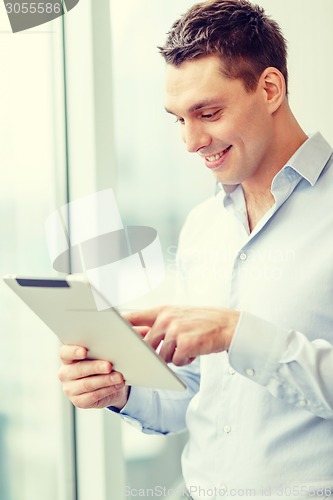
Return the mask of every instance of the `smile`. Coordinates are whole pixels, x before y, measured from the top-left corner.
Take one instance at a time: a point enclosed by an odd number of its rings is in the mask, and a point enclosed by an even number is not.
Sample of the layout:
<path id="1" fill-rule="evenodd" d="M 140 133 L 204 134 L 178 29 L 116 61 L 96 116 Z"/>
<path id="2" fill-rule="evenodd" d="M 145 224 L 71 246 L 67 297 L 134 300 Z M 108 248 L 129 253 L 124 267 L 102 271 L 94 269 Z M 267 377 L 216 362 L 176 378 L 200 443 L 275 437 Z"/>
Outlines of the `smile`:
<path id="1" fill-rule="evenodd" d="M 224 158 L 227 154 L 231 148 L 232 147 L 231 145 L 225 149 L 221 152 L 208 156 L 204 157 L 206 164 L 209 168 L 215 168 L 220 166 Z"/>
<path id="2" fill-rule="evenodd" d="M 223 156 L 223 154 L 227 152 L 231 147 L 230 145 L 229 147 L 222 151 L 222 152 L 206 157 L 205 156 L 205 160 L 211 162 L 216 161 Z"/>

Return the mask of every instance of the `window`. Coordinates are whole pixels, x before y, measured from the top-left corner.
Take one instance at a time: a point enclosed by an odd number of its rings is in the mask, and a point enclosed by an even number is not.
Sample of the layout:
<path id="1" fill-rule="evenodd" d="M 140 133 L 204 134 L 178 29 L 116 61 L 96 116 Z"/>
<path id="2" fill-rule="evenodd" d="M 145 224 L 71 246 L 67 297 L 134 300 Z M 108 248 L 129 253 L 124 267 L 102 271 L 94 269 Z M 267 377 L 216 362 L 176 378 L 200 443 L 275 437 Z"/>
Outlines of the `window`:
<path id="1" fill-rule="evenodd" d="M 50 274 L 51 266 L 45 240 L 44 221 L 54 207 L 66 201 L 66 167 L 64 141 L 63 67 L 62 60 L 62 26 L 59 20 L 34 30 L 15 34 L 2 30 L 0 47 L 2 74 L 0 83 L 1 105 L 0 131 L 1 141 L 0 156 L 1 172 L 0 195 L 1 212 L 0 221 L 1 244 L 0 249 L 0 275 L 11 273 L 37 275 Z M 42 323 L 0 280 L 0 323 L 1 339 L 0 362 L 0 499 L 8 500 L 73 500 L 75 492 L 74 481 L 72 427 L 72 409 L 63 396 L 56 374 L 59 363 L 57 340 Z"/>

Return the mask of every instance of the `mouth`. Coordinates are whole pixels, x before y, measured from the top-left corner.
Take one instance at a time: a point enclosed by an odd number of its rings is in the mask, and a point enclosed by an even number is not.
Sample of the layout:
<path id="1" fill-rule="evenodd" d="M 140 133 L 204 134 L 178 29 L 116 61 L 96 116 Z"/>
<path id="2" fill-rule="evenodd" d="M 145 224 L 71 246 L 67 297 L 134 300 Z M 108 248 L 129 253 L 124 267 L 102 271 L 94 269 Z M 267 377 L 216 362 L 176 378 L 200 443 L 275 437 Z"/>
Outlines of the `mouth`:
<path id="1" fill-rule="evenodd" d="M 219 168 L 222 164 L 224 161 L 226 156 L 232 147 L 232 144 L 225 149 L 221 152 L 208 156 L 204 156 L 206 166 L 211 169 Z"/>

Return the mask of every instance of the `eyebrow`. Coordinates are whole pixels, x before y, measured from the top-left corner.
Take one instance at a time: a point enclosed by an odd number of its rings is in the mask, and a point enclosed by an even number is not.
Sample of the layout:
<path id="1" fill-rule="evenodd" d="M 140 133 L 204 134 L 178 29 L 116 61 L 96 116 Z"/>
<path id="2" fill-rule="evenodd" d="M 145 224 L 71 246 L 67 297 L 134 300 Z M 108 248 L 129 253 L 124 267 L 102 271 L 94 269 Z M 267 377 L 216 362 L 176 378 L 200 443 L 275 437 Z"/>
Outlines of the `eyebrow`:
<path id="1" fill-rule="evenodd" d="M 221 100 L 219 99 L 207 99 L 197 103 L 190 107 L 187 111 L 190 114 L 203 108 L 213 106 L 221 105 Z M 177 114 L 165 107 L 166 112 L 170 113 L 171 114 L 175 115 Z"/>

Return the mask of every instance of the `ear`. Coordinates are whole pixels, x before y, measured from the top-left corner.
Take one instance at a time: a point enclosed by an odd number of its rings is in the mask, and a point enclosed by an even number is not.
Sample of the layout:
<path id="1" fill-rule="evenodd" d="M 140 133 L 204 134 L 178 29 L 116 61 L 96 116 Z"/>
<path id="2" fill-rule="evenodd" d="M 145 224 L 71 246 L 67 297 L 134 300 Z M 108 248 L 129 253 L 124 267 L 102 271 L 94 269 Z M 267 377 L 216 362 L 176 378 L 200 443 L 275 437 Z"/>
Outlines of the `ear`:
<path id="1" fill-rule="evenodd" d="M 279 70 L 273 67 L 267 67 L 263 72 L 260 78 L 260 83 L 263 90 L 266 103 L 270 112 L 273 113 L 279 108 L 285 99 L 286 95 L 286 88 L 284 76 L 282 74 Z"/>

